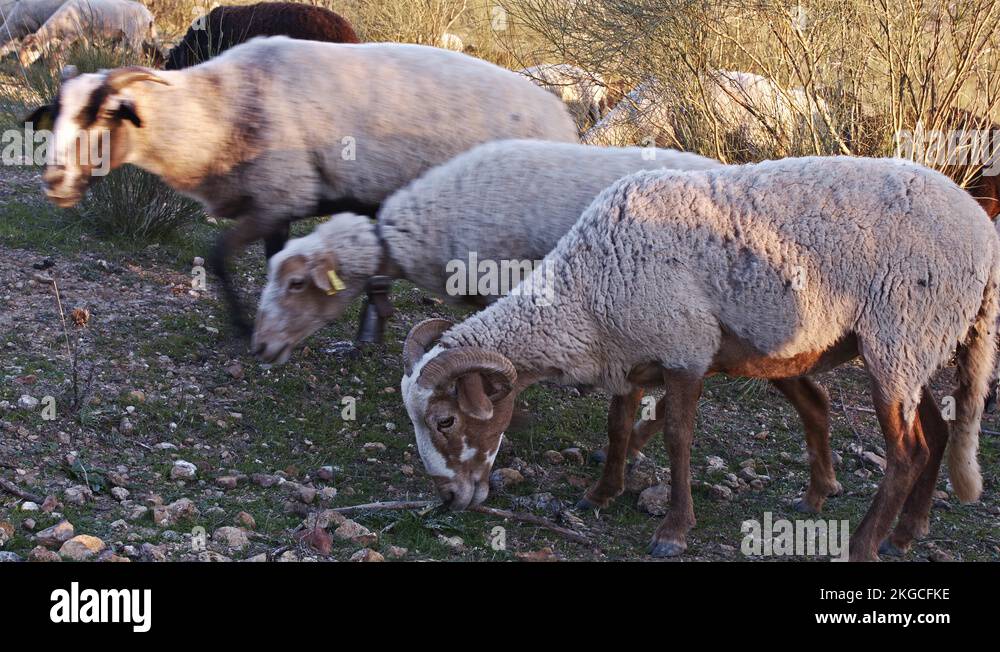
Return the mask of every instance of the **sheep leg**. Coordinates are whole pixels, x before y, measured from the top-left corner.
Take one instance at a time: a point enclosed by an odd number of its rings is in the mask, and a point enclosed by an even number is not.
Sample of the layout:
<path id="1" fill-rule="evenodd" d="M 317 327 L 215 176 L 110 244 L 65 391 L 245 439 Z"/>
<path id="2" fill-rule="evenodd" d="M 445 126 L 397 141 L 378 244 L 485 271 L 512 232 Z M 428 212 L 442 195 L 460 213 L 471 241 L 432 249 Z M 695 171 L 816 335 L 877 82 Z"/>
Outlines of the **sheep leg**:
<path id="1" fill-rule="evenodd" d="M 290 233 L 290 222 L 284 222 L 278 226 L 269 234 L 264 238 L 265 252 L 266 259 L 269 260 L 276 254 L 282 250 L 289 239 Z"/>
<path id="2" fill-rule="evenodd" d="M 208 259 L 209 266 L 219 279 L 223 295 L 229 311 L 231 322 L 241 337 L 248 338 L 252 335 L 252 323 L 247 318 L 239 296 L 234 286 L 228 267 L 229 259 L 243 250 L 251 243 L 264 237 L 267 231 L 260 228 L 252 219 L 243 219 L 238 226 L 228 230 L 219 237 L 209 254 Z"/>
<path id="3" fill-rule="evenodd" d="M 908 425 L 904 421 L 901 401 L 885 399 L 877 382 L 873 378 L 872 391 L 876 413 L 882 430 L 886 446 L 887 460 L 886 472 L 871 506 L 850 540 L 850 561 L 878 561 L 877 546 L 885 537 L 909 494 L 918 476 L 922 473 L 929 458 L 929 450 L 919 418 L 915 418 L 912 424 Z"/>
<path id="4" fill-rule="evenodd" d="M 671 469 L 671 500 L 670 511 L 655 533 L 650 548 L 650 554 L 655 557 L 670 557 L 680 555 L 686 548 L 686 533 L 696 524 L 691 493 L 690 458 L 697 407 L 703 384 L 703 375 L 671 370 L 664 373 L 666 392 L 664 398 L 664 437 L 670 459 Z"/>
<path id="5" fill-rule="evenodd" d="M 806 376 L 786 379 L 771 379 L 772 384 L 792 403 L 799 415 L 804 427 L 810 466 L 810 481 L 805 495 L 793 506 L 798 512 L 819 513 L 827 497 L 841 493 L 842 488 L 835 475 L 830 447 L 829 399 L 823 389 Z"/>
<path id="6" fill-rule="evenodd" d="M 936 401 L 929 388 L 925 387 L 918 407 L 919 421 L 925 435 L 929 449 L 929 457 L 925 466 L 905 502 L 898 522 L 890 537 L 880 545 L 879 552 L 884 554 L 901 555 L 908 549 L 913 539 L 923 537 L 928 533 L 930 513 L 933 495 L 938 479 L 940 466 L 949 436 L 948 426 L 942 417 Z"/>
<path id="7" fill-rule="evenodd" d="M 633 460 L 637 458 L 646 445 L 649 439 L 656 433 L 662 431 L 664 423 L 666 404 L 666 397 L 664 396 L 657 403 L 655 409 L 655 419 L 639 419 L 633 424 L 629 441 L 628 450 L 628 459 Z"/>
<path id="8" fill-rule="evenodd" d="M 626 454 L 630 431 L 630 425 L 643 393 L 640 388 L 624 395 L 617 395 L 612 398 L 608 416 L 608 432 L 609 444 L 607 450 L 607 459 L 600 479 L 596 485 L 589 490 L 576 506 L 581 509 L 604 508 L 624 490 L 625 478 Z"/>

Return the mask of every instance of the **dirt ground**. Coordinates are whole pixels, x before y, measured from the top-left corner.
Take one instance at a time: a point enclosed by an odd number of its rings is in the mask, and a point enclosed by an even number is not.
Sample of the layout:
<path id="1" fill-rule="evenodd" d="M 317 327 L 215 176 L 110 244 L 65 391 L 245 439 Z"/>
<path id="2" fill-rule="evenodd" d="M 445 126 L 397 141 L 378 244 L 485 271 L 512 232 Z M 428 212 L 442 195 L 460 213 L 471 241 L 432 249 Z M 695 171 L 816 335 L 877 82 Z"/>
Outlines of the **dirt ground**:
<path id="1" fill-rule="evenodd" d="M 43 202 L 35 171 L 5 169 L 0 180 L 0 476 L 9 488 L 0 492 L 0 554 L 19 559 L 76 558 L 120 560 L 346 560 L 350 559 L 457 560 L 641 560 L 660 518 L 646 512 L 661 510 L 670 476 L 661 440 L 652 441 L 646 458 L 629 473 L 629 491 L 600 513 L 574 511 L 574 503 L 601 473 L 589 454 L 604 445 L 605 396 L 547 386 L 530 389 L 518 402 L 531 419 L 509 434 L 496 462 L 508 484 L 491 492 L 487 505 L 543 517 L 587 536 L 586 545 L 534 525 L 481 514 L 414 510 L 356 512 L 346 522 L 328 509 L 377 501 L 435 499 L 433 488 L 420 463 L 408 418 L 398 395 L 401 343 L 410 326 L 427 317 L 462 315 L 407 284 L 398 284 L 393 295 L 397 309 L 385 344 L 353 357 L 340 357 L 334 344 L 353 338 L 356 313 L 317 334 L 285 366 L 269 368 L 256 362 L 228 328 L 210 278 L 207 292 L 191 290 L 192 266 L 218 227 L 203 223 L 176 242 L 141 248 L 99 240 L 67 215 Z M 765 383 L 717 377 L 709 381 L 701 403 L 693 457 L 695 511 L 698 519 L 683 560 L 748 560 L 741 550 L 742 521 L 800 517 L 791 507 L 808 482 L 802 427 L 790 405 Z M 860 522 L 880 479 L 881 436 L 872 412 L 864 369 L 855 363 L 819 378 L 833 400 L 833 446 L 844 494 L 829 499 L 820 518 Z M 998 416 L 985 418 L 980 457 L 986 488 L 981 503 L 961 506 L 951 495 L 943 472 L 932 512 L 930 534 L 910 551 L 905 560 L 1000 560 Z M 238 277 L 248 295 L 258 292 L 265 274 L 260 249 L 241 259 Z M 64 520 L 71 522 L 74 535 L 92 535 L 80 549 L 65 549 L 66 525 L 44 532 Z M 940 396 L 951 388 L 952 370 L 944 370 L 935 383 Z M 356 405 L 355 419 L 344 418 L 349 403 Z M 64 331 L 55 286 L 67 321 Z M 762 559 L 825 559 L 793 556 Z"/>

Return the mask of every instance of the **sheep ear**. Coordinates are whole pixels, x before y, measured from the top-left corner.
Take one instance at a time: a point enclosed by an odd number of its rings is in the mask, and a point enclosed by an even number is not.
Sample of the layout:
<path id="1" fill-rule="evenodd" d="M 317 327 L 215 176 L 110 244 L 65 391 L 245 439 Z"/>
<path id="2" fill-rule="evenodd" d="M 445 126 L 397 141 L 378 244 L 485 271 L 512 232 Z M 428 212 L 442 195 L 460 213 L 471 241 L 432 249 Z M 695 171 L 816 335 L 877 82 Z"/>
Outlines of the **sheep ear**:
<path id="1" fill-rule="evenodd" d="M 337 273 L 336 268 L 336 261 L 331 254 L 327 253 L 318 256 L 314 256 L 310 261 L 310 273 L 314 284 L 322 291 L 331 296 L 335 295 L 346 287 L 344 283 Z"/>
<path id="2" fill-rule="evenodd" d="M 462 411 L 475 419 L 483 421 L 491 419 L 493 415 L 493 404 L 486 392 L 484 386 L 483 379 L 480 373 L 472 373 L 461 377 L 456 382 L 459 406 Z"/>

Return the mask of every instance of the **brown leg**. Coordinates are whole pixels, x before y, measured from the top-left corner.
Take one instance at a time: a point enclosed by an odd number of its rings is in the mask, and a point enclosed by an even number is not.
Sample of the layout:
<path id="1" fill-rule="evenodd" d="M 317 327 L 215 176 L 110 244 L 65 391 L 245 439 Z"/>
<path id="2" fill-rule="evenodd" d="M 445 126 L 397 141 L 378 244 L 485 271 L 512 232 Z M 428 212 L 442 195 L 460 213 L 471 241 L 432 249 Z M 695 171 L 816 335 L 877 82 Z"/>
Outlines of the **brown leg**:
<path id="1" fill-rule="evenodd" d="M 606 460 L 601 477 L 597 484 L 589 490 L 576 506 L 581 509 L 604 508 L 624 490 L 624 483 L 626 460 L 626 452 L 630 430 L 630 425 L 643 393 L 640 388 L 628 394 L 612 397 L 608 418 L 608 435 L 609 441 Z"/>
<path id="2" fill-rule="evenodd" d="M 772 384 L 792 403 L 802 420 L 805 433 L 810 466 L 810 481 L 805 495 L 796 503 L 795 508 L 798 512 L 817 513 L 821 510 L 826 497 L 840 493 L 842 488 L 835 475 L 829 441 L 830 430 L 829 415 L 829 402 L 825 392 L 817 384 L 807 377 L 771 380 Z"/>
<path id="3" fill-rule="evenodd" d="M 696 524 L 691 495 L 690 457 L 698 400 L 702 391 L 703 377 L 682 371 L 665 371 L 664 378 L 666 392 L 664 398 L 664 437 L 670 458 L 672 482 L 670 511 L 655 533 L 650 548 L 650 554 L 656 557 L 668 557 L 680 555 L 686 548 L 686 534 Z"/>
<path id="4" fill-rule="evenodd" d="M 936 401 L 929 388 L 925 387 L 918 410 L 919 420 L 929 451 L 929 457 L 923 471 L 918 478 L 904 504 L 898 523 L 890 536 L 880 547 L 879 551 L 884 554 L 901 555 L 908 549 L 913 539 L 922 537 L 928 533 L 930 512 L 934 490 L 938 479 L 940 466 L 947 443 L 949 432 L 948 426 L 942 417 Z"/>
<path id="5" fill-rule="evenodd" d="M 850 560 L 855 561 L 878 560 L 877 546 L 884 539 L 918 477 L 922 472 L 929 457 L 929 451 L 918 417 L 909 428 L 904 422 L 901 402 L 884 398 L 877 382 L 872 380 L 872 392 L 877 416 L 885 439 L 887 458 L 886 472 L 870 508 L 850 540 Z"/>
<path id="6" fill-rule="evenodd" d="M 248 338 L 253 334 L 253 323 L 248 318 L 228 270 L 228 263 L 231 258 L 241 252 L 251 243 L 264 237 L 268 232 L 251 218 L 243 218 L 238 225 L 223 233 L 217 240 L 208 257 L 209 268 L 218 276 L 223 296 L 228 307 L 231 321 L 240 336 Z"/>

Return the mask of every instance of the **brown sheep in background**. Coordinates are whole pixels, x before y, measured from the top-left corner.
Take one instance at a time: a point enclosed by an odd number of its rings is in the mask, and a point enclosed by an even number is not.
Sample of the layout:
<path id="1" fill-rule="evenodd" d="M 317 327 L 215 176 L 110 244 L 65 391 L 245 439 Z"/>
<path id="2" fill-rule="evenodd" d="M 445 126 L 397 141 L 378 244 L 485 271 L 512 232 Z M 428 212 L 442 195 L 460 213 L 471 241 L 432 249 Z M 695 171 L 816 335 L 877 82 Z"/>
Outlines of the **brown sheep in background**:
<path id="1" fill-rule="evenodd" d="M 360 42 L 353 28 L 347 20 L 334 12 L 321 7 L 289 2 L 267 2 L 244 6 L 220 6 L 215 8 L 205 17 L 192 24 L 183 39 L 167 54 L 164 69 L 177 70 L 195 65 L 254 37 L 284 35 L 295 39 L 344 43 L 356 43 Z"/>

